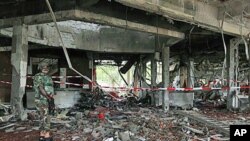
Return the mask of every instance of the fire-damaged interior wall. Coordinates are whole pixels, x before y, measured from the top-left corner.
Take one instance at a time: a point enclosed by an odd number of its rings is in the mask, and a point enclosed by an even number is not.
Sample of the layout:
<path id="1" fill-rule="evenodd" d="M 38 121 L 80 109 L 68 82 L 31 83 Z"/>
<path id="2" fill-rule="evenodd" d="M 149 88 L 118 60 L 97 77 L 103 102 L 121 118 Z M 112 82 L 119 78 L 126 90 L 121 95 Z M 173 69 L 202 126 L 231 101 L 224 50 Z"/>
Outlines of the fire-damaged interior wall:
<path id="1" fill-rule="evenodd" d="M 10 52 L 0 52 L 0 81 L 9 82 L 11 81 L 11 71 L 12 69 L 10 61 L 10 56 L 11 56 Z M 0 83 L 0 101 L 3 102 L 9 102 L 10 100 L 10 85 L 8 85 L 4 83 Z"/>
<path id="2" fill-rule="evenodd" d="M 37 72 L 38 74 L 37 64 L 38 66 L 39 61 L 45 60 L 56 60 L 55 64 L 50 64 L 51 70 L 51 75 L 55 76 L 59 76 L 60 74 L 60 68 L 66 68 L 66 75 L 69 76 L 77 76 L 78 74 L 69 69 L 67 62 L 64 57 L 62 53 L 61 49 L 42 49 L 38 51 L 34 50 L 30 50 L 29 53 L 28 73 L 27 76 L 34 76 Z M 0 82 L 1 80 L 0 87 L 0 98 L 1 102 L 10 102 L 11 78 L 11 71 L 12 67 L 10 62 L 11 54 L 10 52 L 1 52 L 0 55 Z M 92 71 L 89 66 L 89 60 L 87 57 L 85 52 L 70 50 L 69 53 L 71 60 L 72 66 L 78 71 L 91 79 L 92 79 Z M 66 82 L 78 84 L 88 84 L 88 81 L 82 78 L 68 78 L 67 77 Z M 28 86 L 32 86 L 33 84 L 32 77 L 27 77 L 27 84 Z M 66 88 L 74 88 L 78 87 L 79 89 L 79 86 L 70 85 L 66 85 Z M 59 83 L 55 83 L 55 88 L 57 89 L 61 88 Z M 30 87 L 26 87 L 26 91 L 32 91 L 34 90 Z M 26 106 L 26 100 L 27 96 L 25 95 L 23 99 Z M 56 78 L 52 79 L 55 81 L 60 81 L 60 79 Z M 38 59 L 36 58 L 40 58 L 40 60 Z M 38 61 L 34 61 L 34 60 L 38 60 Z"/>

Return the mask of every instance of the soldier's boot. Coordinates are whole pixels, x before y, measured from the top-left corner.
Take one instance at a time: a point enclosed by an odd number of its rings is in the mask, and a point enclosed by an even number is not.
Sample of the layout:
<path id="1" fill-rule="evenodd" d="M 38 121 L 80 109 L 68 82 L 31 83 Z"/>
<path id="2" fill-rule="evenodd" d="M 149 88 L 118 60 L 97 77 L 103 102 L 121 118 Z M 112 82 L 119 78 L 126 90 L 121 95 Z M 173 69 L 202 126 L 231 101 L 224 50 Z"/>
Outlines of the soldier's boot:
<path id="1" fill-rule="evenodd" d="M 44 130 L 43 129 L 40 133 L 39 141 L 45 141 L 45 139 L 46 131 Z"/>
<path id="2" fill-rule="evenodd" d="M 44 137 L 45 140 L 43 141 L 53 141 L 53 139 L 51 135 L 50 131 L 47 131 L 45 135 L 45 139 Z"/>

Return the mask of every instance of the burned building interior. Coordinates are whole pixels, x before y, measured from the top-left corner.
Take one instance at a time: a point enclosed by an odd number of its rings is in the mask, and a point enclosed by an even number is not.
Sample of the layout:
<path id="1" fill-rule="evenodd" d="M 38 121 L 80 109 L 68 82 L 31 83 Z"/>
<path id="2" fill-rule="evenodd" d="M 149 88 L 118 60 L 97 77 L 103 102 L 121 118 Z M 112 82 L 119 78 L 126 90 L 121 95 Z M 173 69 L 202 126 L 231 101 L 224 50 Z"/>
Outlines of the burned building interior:
<path id="1" fill-rule="evenodd" d="M 34 75 L 38 73 L 39 63 L 48 63 L 50 68 L 49 74 L 53 80 L 55 92 L 54 100 L 55 112 L 51 119 L 51 128 L 53 139 L 57 141 L 205 141 L 221 141 L 230 140 L 230 125 L 250 125 L 250 119 L 250 88 L 249 84 L 250 78 L 249 44 L 250 34 L 250 0 L 0 0 L 0 7 L 0 140 L 7 141 L 32 141 L 39 140 L 39 122 L 34 100 L 35 96 L 33 81 Z"/>

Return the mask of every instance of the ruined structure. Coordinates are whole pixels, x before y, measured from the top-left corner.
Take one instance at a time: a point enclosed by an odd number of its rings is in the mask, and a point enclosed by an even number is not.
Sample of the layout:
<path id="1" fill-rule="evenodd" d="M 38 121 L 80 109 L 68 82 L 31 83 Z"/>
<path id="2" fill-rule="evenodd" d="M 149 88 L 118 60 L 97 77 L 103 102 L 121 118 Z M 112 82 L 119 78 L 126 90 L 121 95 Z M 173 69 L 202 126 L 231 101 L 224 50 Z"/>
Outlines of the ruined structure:
<path id="1" fill-rule="evenodd" d="M 102 64 L 102 60 L 111 60 L 119 69 L 120 73 L 125 74 L 134 66 L 136 70 L 133 75 L 133 80 L 126 86 L 131 92 L 140 97 L 144 97 L 148 89 L 152 98 L 152 106 L 162 106 L 164 111 L 168 111 L 170 106 L 179 106 L 186 109 L 193 107 L 194 97 L 199 96 L 205 93 L 204 99 L 212 99 L 219 94 L 227 103 L 227 109 L 234 110 L 248 107 L 249 83 L 250 76 L 249 71 L 249 35 L 250 31 L 249 18 L 249 0 L 49 0 L 1 0 L 0 5 L 0 96 L 1 102 L 9 102 L 20 119 L 24 118 L 24 106 L 29 107 L 32 100 L 31 76 L 35 75 L 38 63 L 42 61 L 49 62 L 54 70 L 50 73 L 55 76 L 62 76 L 57 78 L 58 93 L 64 94 L 71 90 L 76 92 L 80 89 L 96 89 L 96 66 Z M 77 76 L 81 77 L 66 80 L 66 76 Z M 65 102 L 62 97 L 58 96 L 59 101 Z M 149 66 L 150 71 L 146 70 Z"/>

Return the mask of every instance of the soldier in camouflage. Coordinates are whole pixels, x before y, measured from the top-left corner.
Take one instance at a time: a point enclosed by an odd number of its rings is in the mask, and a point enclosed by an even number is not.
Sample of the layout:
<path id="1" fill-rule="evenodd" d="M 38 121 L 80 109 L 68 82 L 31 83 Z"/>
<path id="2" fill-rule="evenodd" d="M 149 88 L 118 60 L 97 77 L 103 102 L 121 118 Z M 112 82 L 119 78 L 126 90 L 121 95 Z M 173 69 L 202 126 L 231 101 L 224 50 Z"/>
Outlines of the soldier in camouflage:
<path id="1" fill-rule="evenodd" d="M 33 87 L 35 91 L 35 100 L 36 108 L 39 113 L 41 122 L 40 121 L 41 125 L 40 126 L 42 130 L 41 133 L 48 134 L 50 129 L 50 116 L 48 113 L 48 99 L 49 101 L 52 97 L 53 99 L 54 91 L 53 82 L 51 76 L 48 75 L 49 69 L 48 64 L 46 63 L 40 63 L 38 66 L 38 68 L 41 72 L 35 75 L 33 81 Z M 43 134 L 42 136 L 44 136 Z"/>

